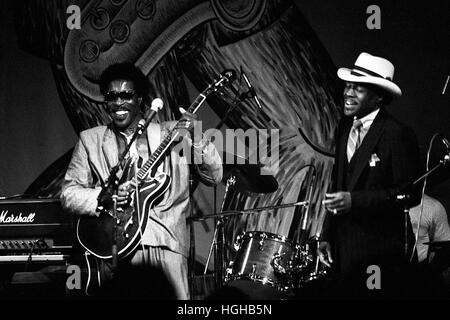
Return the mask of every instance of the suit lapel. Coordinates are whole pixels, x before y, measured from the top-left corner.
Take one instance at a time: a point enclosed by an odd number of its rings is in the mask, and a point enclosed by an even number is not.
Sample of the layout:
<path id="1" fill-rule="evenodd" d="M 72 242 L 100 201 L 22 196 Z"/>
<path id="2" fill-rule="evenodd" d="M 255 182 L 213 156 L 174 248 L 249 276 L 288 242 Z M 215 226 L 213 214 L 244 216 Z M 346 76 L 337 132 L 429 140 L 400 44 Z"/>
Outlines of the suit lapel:
<path id="1" fill-rule="evenodd" d="M 147 128 L 147 135 L 149 143 L 150 152 L 148 153 L 153 153 L 158 147 L 160 145 L 161 137 L 161 132 L 160 125 L 155 123 L 150 123 L 148 127 Z"/>
<path id="2" fill-rule="evenodd" d="M 162 129 L 162 125 L 155 123 L 150 123 L 147 129 L 147 136 L 148 138 L 150 151 L 151 153 L 155 152 L 161 143 L 161 139 L 163 138 L 161 133 Z M 157 168 L 158 173 L 159 172 L 163 172 L 163 165 L 164 161 L 161 161 L 161 162 Z"/>
<path id="3" fill-rule="evenodd" d="M 118 160 L 118 147 L 116 137 L 113 131 L 108 127 L 105 132 L 103 139 L 102 148 L 102 150 L 108 166 L 108 170 L 109 170 L 117 164 Z"/>
<path id="4" fill-rule="evenodd" d="M 348 186 L 348 190 L 352 191 L 362 172 L 369 162 L 370 157 L 374 149 L 384 130 L 385 126 L 385 113 L 383 109 L 381 109 L 378 114 L 371 126 L 364 139 L 356 154 L 352 159 L 351 165 L 354 165 L 353 174 L 349 177 Z M 353 164 L 353 160 L 355 163 Z"/>

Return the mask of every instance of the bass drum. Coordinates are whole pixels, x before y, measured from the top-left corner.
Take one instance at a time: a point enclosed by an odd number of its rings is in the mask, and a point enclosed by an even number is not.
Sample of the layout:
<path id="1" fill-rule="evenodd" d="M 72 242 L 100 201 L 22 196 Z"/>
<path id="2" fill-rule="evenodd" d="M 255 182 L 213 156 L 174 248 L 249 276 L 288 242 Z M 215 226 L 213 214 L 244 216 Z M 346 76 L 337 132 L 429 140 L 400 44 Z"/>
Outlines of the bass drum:
<path id="1" fill-rule="evenodd" d="M 237 290 L 251 299 L 268 299 L 273 300 L 287 298 L 289 292 L 293 287 L 293 280 L 289 271 L 293 269 L 293 265 L 295 260 L 298 255 L 298 248 L 285 237 L 267 232 L 251 231 L 253 232 L 247 232 L 238 238 L 236 245 L 237 251 L 227 270 L 225 281 L 226 285 L 229 289 Z"/>

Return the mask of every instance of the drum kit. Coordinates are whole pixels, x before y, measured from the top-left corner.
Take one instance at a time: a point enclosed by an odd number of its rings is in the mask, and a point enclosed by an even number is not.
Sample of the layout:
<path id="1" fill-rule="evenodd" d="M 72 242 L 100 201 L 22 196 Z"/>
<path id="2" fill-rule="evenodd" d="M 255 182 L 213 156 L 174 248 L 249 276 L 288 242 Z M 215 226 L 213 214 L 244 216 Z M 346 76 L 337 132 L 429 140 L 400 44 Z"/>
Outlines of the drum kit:
<path id="1" fill-rule="evenodd" d="M 256 299 L 275 298 L 284 298 L 314 280 L 324 277 L 327 273 L 316 254 L 319 238 L 305 240 L 307 232 L 306 228 L 311 200 L 313 183 L 311 183 L 306 201 L 240 210 L 224 210 L 228 193 L 231 187 L 237 192 L 257 194 L 263 194 L 272 193 L 278 190 L 278 182 L 274 176 L 267 174 L 261 174 L 262 165 L 256 164 L 249 164 L 248 159 L 234 153 L 224 152 L 223 159 L 227 160 L 223 167 L 223 182 L 225 186 L 225 192 L 220 212 L 198 217 L 194 216 L 192 207 L 188 220 L 191 224 L 190 233 L 190 279 L 195 278 L 195 234 L 192 222 L 214 219 L 215 224 L 214 233 L 204 271 L 206 277 L 211 258 L 214 251 L 214 286 L 216 291 L 224 287 L 236 287 L 242 289 Z M 300 223 L 302 232 L 297 243 L 287 237 L 267 232 L 252 230 L 247 231 L 236 237 L 235 244 L 226 243 L 224 234 L 225 220 L 231 217 L 246 214 L 263 213 L 278 209 L 298 206 L 304 206 L 305 210 Z M 226 87 L 230 90 L 221 92 L 223 96 L 229 95 L 227 102 L 232 104 L 215 128 L 220 129 L 230 114 L 239 106 L 241 102 L 251 97 L 251 87 L 247 81 L 248 91 L 243 93 L 232 85 Z M 216 186 L 214 186 L 214 209 L 216 209 Z M 194 188 L 190 187 L 190 198 Z M 191 280 L 191 291 L 195 291 Z M 315 167 L 314 170 L 313 179 L 315 179 Z"/>
<path id="2" fill-rule="evenodd" d="M 310 199 L 309 200 L 292 203 L 241 210 L 234 210 L 224 211 L 223 202 L 221 213 L 192 218 L 198 221 L 214 218 L 216 223 L 214 234 L 204 272 L 206 274 L 212 253 L 214 250 L 214 264 L 215 286 L 216 290 L 225 287 L 238 288 L 254 299 L 284 299 L 294 295 L 296 291 L 315 280 L 325 277 L 328 272 L 319 261 L 316 251 L 319 241 L 318 237 L 297 243 L 281 235 L 260 231 L 246 231 L 236 237 L 234 243 L 225 256 L 224 220 L 229 217 L 251 213 L 260 213 L 275 209 L 298 206 L 309 207 Z M 261 175 L 259 165 L 224 165 L 225 199 L 231 185 L 236 191 L 256 193 L 272 193 L 278 189 L 278 183 L 272 175 Z"/>

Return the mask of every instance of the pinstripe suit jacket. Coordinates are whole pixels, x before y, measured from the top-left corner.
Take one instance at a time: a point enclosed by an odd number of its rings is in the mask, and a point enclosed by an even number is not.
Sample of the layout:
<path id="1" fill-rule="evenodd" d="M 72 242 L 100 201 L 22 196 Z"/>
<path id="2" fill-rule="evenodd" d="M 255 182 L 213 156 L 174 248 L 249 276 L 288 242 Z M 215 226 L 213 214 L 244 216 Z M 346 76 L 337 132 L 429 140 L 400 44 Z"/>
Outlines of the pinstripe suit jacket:
<path id="1" fill-rule="evenodd" d="M 335 216 L 327 216 L 324 227 L 324 238 L 331 242 L 339 270 L 342 274 L 351 273 L 357 268 L 366 268 L 369 264 L 384 263 L 388 261 L 398 261 L 404 258 L 405 218 L 402 205 L 393 200 L 403 187 L 418 177 L 420 168 L 419 152 L 416 137 L 413 131 L 396 120 L 382 108 L 376 117 L 360 146 L 348 164 L 346 152 L 347 141 L 351 126 L 351 119 L 343 119 L 338 127 L 335 164 L 333 173 L 334 191 L 347 191 L 351 192 L 352 206 L 350 212 Z M 413 235 L 408 214 L 407 219 L 409 248 L 412 249 Z M 416 204 L 419 199 L 416 187 L 411 194 L 412 198 L 410 205 Z"/>

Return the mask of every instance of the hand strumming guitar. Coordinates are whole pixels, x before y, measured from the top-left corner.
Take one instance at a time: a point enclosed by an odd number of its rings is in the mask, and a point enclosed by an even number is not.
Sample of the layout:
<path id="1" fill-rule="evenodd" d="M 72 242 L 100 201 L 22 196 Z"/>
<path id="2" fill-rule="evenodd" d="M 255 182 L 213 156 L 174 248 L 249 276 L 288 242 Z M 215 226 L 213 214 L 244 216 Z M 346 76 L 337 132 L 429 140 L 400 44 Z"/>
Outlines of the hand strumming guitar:
<path id="1" fill-rule="evenodd" d="M 136 186 L 135 181 L 131 180 L 119 185 L 118 190 L 117 205 L 119 206 L 123 206 L 128 205 L 131 200 L 132 191 L 133 191 Z"/>

